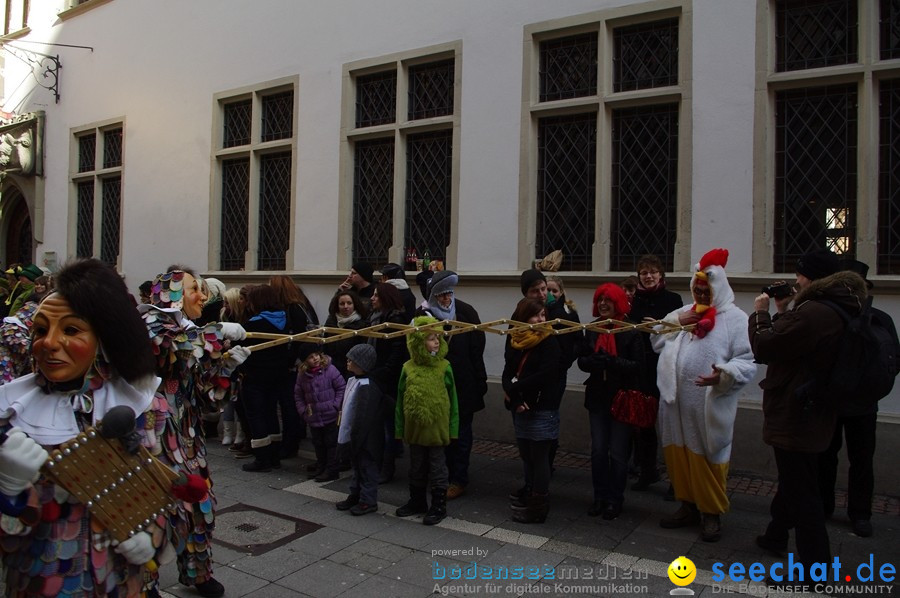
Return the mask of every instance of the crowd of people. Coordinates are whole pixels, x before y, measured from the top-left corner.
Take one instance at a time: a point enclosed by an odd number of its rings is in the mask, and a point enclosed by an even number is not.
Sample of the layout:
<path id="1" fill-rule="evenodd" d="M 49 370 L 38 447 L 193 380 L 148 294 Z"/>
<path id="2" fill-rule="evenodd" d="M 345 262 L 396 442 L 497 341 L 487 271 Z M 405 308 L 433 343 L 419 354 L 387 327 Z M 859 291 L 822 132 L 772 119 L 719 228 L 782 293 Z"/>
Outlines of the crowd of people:
<path id="1" fill-rule="evenodd" d="M 212 553 L 216 500 L 206 447 L 221 418 L 222 441 L 248 472 L 267 472 L 294 456 L 307 434 L 316 454 L 306 473 L 317 482 L 329 482 L 350 469 L 349 495 L 335 507 L 357 517 L 378 511 L 378 486 L 393 481 L 397 458 L 409 453 L 409 500 L 395 511 L 398 518 L 420 515 L 427 526 L 446 518 L 448 502 L 467 494 L 475 417 L 486 405 L 485 335 L 481 330 L 448 335 L 452 323 L 481 324 L 477 309 L 456 296 L 460 277 L 448 269 L 417 277 L 423 301 L 418 303 L 400 265 L 384 264 L 377 281 L 372 265 L 357 263 L 331 298 L 323 327 L 304 291 L 287 275 L 233 289 L 177 263 L 141 286 L 138 302 L 113 268 L 96 260 L 77 260 L 50 277 L 35 265 L 12 265 L 0 290 L 4 315 L 0 333 L 0 538 L 7 591 L 11 596 L 61 593 L 120 596 L 157 595 L 157 565 L 176 560 L 180 582 L 204 596 L 223 596 L 225 587 L 214 577 Z M 726 272 L 728 250 L 715 249 L 702 256 L 692 270 L 689 304 L 667 287 L 662 260 L 649 254 L 637 261 L 636 276 L 597 286 L 590 307 L 596 325 L 582 332 L 579 314 L 560 277 L 531 268 L 520 275 L 521 292 L 506 339 L 501 385 L 522 464 L 521 486 L 510 493 L 510 518 L 516 522 L 540 524 L 549 516 L 554 461 L 560 438 L 560 409 L 572 365 L 586 373 L 584 406 L 588 414 L 593 497 L 586 514 L 612 521 L 624 511 L 629 470 L 638 475 L 631 491 L 644 491 L 660 480 L 660 443 L 672 497 L 682 505 L 658 523 L 664 528 L 698 527 L 702 541 L 718 542 L 729 503 L 726 488 L 738 394 L 756 375 L 757 363 L 770 364 L 763 386 L 764 440 L 774 448 L 779 480 L 769 528 L 756 539 L 760 547 L 776 554 L 786 550 L 789 529 L 795 529 L 800 562 L 827 562 L 830 554 L 824 520 L 833 513 L 836 458 L 846 432 L 851 464 L 850 516 L 857 535 L 870 536 L 875 414 L 842 412 L 837 400 L 820 401 L 813 412 L 792 397 L 813 371 L 826 369 L 844 327 L 832 308 L 816 300 L 825 296 L 852 315 L 861 311 L 868 290 L 863 263 L 839 264 L 835 254 L 823 250 L 804 255 L 797 267 L 797 293 L 774 298 L 778 314 L 769 317 L 769 294 L 757 296 L 750 316 L 736 306 Z M 117 404 L 132 407 L 141 445 L 196 488 L 126 541 L 117 542 L 91 519 L 91 511 L 41 471 L 49 451 L 95 425 Z M 272 336 L 317 331 L 325 342 L 294 341 L 254 350 Z M 626 416 L 636 395 L 651 408 L 655 423 L 637 425 Z M 344 333 L 411 324 L 415 330 L 387 338 Z"/>

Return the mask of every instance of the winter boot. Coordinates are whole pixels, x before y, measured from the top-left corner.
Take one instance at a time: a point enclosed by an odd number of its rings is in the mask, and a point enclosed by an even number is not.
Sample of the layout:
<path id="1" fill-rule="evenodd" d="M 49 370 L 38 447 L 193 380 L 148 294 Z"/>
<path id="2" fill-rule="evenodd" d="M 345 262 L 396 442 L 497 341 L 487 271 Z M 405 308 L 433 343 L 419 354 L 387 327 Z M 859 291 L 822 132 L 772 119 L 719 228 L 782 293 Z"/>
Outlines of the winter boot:
<path id="1" fill-rule="evenodd" d="M 696 525 L 700 524 L 700 514 L 695 504 L 684 501 L 678 510 L 670 517 L 660 520 L 660 527 L 668 529 L 674 529 Z"/>
<path id="2" fill-rule="evenodd" d="M 549 511 L 548 494 L 532 494 L 525 499 L 525 506 L 520 507 L 511 505 L 512 516 L 512 520 L 521 523 L 542 523 L 545 521 Z"/>
<path id="3" fill-rule="evenodd" d="M 234 443 L 235 436 L 235 421 L 231 421 L 223 420 L 223 431 L 222 446 L 228 446 Z"/>
<path id="4" fill-rule="evenodd" d="M 234 443 L 242 443 L 247 440 L 245 435 L 244 430 L 239 420 L 235 418 L 234 423 L 234 428 L 235 432 L 234 437 Z"/>
<path id="5" fill-rule="evenodd" d="M 444 519 L 447 513 L 446 508 L 447 492 L 447 488 L 432 489 L 432 500 L 431 505 L 427 513 L 423 519 L 423 524 L 428 525 L 435 525 Z"/>
<path id="6" fill-rule="evenodd" d="M 426 488 L 414 486 L 410 485 L 409 489 L 410 493 L 410 499 L 406 504 L 398 508 L 395 512 L 396 517 L 406 517 L 417 514 L 425 513 L 428 509 L 426 497 Z"/>
<path id="7" fill-rule="evenodd" d="M 272 441 L 271 448 L 269 454 L 269 458 L 271 465 L 273 469 L 280 469 L 281 467 L 280 459 L 281 443 L 280 441 Z"/>
<path id="8" fill-rule="evenodd" d="M 253 447 L 252 450 L 254 457 L 253 461 L 242 466 L 242 471 L 255 472 L 270 472 L 272 468 L 270 457 L 272 445 L 268 444 L 263 446 Z"/>
<path id="9" fill-rule="evenodd" d="M 343 500 L 336 503 L 336 509 L 341 511 L 345 511 L 349 510 L 360 502 L 360 495 L 357 493 L 350 493 L 347 498 Z"/>
<path id="10" fill-rule="evenodd" d="M 531 487 L 527 484 L 515 491 L 511 492 L 508 496 L 511 503 L 517 506 L 524 506 L 524 501 L 531 493 Z"/>
<path id="11" fill-rule="evenodd" d="M 721 525 L 720 516 L 717 514 L 702 513 L 701 539 L 705 542 L 718 542 L 721 537 Z"/>

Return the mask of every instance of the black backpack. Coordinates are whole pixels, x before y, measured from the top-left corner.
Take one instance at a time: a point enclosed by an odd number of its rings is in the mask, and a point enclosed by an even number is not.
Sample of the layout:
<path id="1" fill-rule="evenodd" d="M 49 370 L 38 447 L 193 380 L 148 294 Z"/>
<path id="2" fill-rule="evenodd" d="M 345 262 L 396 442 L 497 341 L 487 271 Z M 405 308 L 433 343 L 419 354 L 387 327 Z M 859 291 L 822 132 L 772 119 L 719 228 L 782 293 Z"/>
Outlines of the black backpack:
<path id="1" fill-rule="evenodd" d="M 841 317 L 845 325 L 834 363 L 823 380 L 819 380 L 823 392 L 837 399 L 841 415 L 861 415 L 874 412 L 877 408 L 877 402 L 892 392 L 895 378 L 900 370 L 900 345 L 895 327 L 890 316 L 884 312 L 872 307 L 872 297 L 870 296 L 859 314 L 852 317 L 835 303 L 824 299 L 815 299 L 821 303 L 827 305 Z"/>

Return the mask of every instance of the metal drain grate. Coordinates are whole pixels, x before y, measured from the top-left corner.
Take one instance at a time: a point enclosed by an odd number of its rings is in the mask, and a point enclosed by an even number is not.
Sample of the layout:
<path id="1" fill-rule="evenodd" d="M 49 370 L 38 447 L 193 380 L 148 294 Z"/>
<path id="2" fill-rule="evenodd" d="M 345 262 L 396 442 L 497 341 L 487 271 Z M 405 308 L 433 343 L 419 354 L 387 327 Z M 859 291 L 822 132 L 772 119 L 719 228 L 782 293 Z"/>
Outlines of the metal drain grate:
<path id="1" fill-rule="evenodd" d="M 259 529 L 259 526 L 254 524 L 249 523 L 246 523 L 235 526 L 236 530 L 248 533 Z"/>

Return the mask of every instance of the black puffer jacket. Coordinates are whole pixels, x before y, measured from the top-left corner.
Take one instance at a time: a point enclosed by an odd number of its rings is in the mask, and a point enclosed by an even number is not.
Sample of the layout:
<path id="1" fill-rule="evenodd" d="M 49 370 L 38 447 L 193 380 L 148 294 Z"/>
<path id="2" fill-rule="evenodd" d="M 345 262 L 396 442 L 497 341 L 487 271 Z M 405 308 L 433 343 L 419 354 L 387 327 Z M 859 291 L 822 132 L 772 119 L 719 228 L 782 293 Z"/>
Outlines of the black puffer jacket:
<path id="1" fill-rule="evenodd" d="M 367 341 L 374 346 L 376 353 L 376 364 L 368 373 L 372 381 L 376 383 L 387 397 L 396 398 L 400 374 L 404 363 L 410 358 L 406 345 L 406 337 L 401 335 L 390 339 L 381 339 L 371 338 Z M 389 322 L 401 324 L 408 324 L 402 312 L 395 310 L 384 316 L 378 311 L 370 315 L 369 326 L 374 326 L 383 322 Z M 390 328 L 383 331 L 387 333 L 394 332 Z"/>
<path id="2" fill-rule="evenodd" d="M 796 297 L 794 309 L 772 318 L 768 312 L 758 311 L 749 316 L 749 334 L 754 356 L 759 362 L 768 364 L 766 378 L 759 384 L 763 390 L 763 410 L 764 414 L 763 439 L 769 445 L 786 450 L 815 453 L 823 451 L 831 442 L 837 415 L 836 400 L 812 397 L 812 403 L 796 395 L 797 390 L 811 379 L 815 372 L 820 372 L 832 367 L 836 350 L 844 329 L 843 320 L 832 308 L 813 299 L 826 298 L 843 308 L 851 317 L 857 315 L 867 296 L 865 281 L 852 271 L 839 273 L 814 281 Z"/>
<path id="3" fill-rule="evenodd" d="M 531 410 L 551 410 L 560 408 L 561 397 L 556 390 L 559 382 L 560 347 L 556 336 L 549 336 L 533 348 L 526 350 L 514 349 L 507 338 L 504 369 L 502 375 L 502 386 L 509 400 L 507 408 L 514 410 L 519 405 L 526 402 Z"/>
<path id="4" fill-rule="evenodd" d="M 641 390 L 646 392 L 642 380 L 645 369 L 645 354 L 643 333 L 631 330 L 614 334 L 617 356 L 612 356 L 602 350 L 595 351 L 599 333 L 588 329 L 580 347 L 577 361 L 579 369 L 590 374 L 585 383 L 586 389 L 584 407 L 591 412 L 608 412 L 613 398 L 619 390 Z"/>

